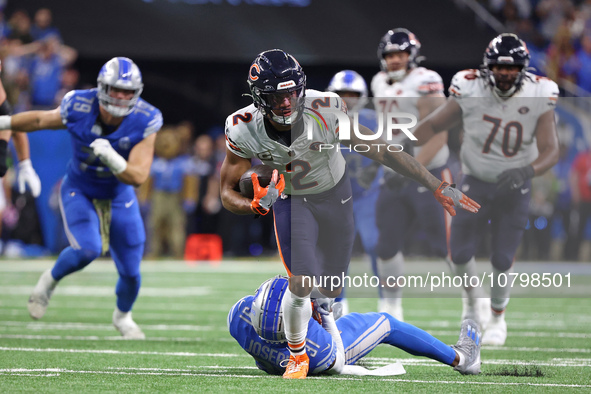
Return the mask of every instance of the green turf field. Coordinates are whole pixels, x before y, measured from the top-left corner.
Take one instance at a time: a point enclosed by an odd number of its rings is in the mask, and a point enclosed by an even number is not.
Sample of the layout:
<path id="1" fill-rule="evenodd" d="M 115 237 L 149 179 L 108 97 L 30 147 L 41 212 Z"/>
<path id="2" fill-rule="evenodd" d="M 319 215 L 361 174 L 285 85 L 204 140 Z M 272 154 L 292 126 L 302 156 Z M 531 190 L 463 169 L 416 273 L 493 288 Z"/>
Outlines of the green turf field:
<path id="1" fill-rule="evenodd" d="M 39 321 L 30 320 L 26 307 L 27 298 L 42 271 L 52 265 L 53 261 L 4 261 L 0 262 L 0 392 L 170 392 L 296 392 L 352 391 L 451 392 L 557 392 L 572 391 L 591 392 L 591 298 L 512 299 L 507 314 L 509 336 L 505 346 L 498 348 L 484 347 L 482 351 L 482 375 L 463 377 L 449 367 L 426 359 L 414 357 L 386 345 L 381 345 L 362 361 L 365 367 L 372 368 L 400 361 L 406 368 L 407 374 L 390 377 L 311 377 L 304 381 L 285 381 L 281 378 L 268 376 L 256 369 L 253 361 L 232 339 L 226 330 L 226 316 L 231 306 L 244 295 L 251 294 L 262 281 L 283 271 L 280 263 L 224 262 L 218 267 L 206 265 L 189 266 L 178 262 L 147 262 L 143 264 L 143 282 L 139 298 L 134 308 L 134 319 L 148 336 L 146 341 L 122 341 L 110 322 L 115 303 L 114 288 L 117 278 L 113 263 L 106 260 L 93 263 L 83 271 L 65 278 L 57 288 L 45 317 Z M 458 335 L 461 300 L 457 298 L 413 298 L 404 300 L 405 319 L 450 344 L 455 343 Z M 375 310 L 377 300 L 369 298 L 350 298 L 351 311 L 363 312 Z"/>

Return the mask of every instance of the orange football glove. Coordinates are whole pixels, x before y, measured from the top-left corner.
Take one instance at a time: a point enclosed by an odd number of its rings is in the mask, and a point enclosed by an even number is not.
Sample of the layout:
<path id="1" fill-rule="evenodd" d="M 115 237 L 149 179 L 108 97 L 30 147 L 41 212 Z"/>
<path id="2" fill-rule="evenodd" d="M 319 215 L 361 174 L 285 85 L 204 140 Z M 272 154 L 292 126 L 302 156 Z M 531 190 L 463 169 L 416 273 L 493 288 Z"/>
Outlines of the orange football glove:
<path id="1" fill-rule="evenodd" d="M 271 181 L 268 186 L 264 188 L 260 186 L 257 173 L 252 173 L 251 177 L 253 185 L 254 197 L 251 203 L 251 209 L 257 214 L 266 215 L 271 207 L 282 193 L 285 187 L 285 183 L 283 174 L 279 176 L 277 170 L 275 169 L 272 174 Z"/>
<path id="2" fill-rule="evenodd" d="M 442 182 L 434 193 L 434 195 L 437 200 L 451 216 L 455 216 L 456 214 L 454 207 L 460 207 L 470 212 L 476 213 L 481 206 L 473 200 L 466 196 L 459 190 L 455 188 L 455 184 L 450 185 L 448 182 Z"/>

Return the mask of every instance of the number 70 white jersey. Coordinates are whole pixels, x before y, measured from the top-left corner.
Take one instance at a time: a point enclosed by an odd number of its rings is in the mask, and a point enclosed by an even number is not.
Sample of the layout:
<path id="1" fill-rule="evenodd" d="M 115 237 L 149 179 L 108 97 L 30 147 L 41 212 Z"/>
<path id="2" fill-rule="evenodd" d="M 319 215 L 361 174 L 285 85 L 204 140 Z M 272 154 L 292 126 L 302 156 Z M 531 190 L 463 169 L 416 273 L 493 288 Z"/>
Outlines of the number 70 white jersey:
<path id="1" fill-rule="evenodd" d="M 305 108 L 303 116 L 304 132 L 295 139 L 289 147 L 269 137 L 266 130 L 262 113 L 253 104 L 235 112 L 228 117 L 225 125 L 226 145 L 229 150 L 241 158 L 258 158 L 265 164 L 272 167 L 285 177 L 286 185 L 284 193 L 293 195 L 317 194 L 331 189 L 340 181 L 345 171 L 346 163 L 338 147 L 340 143 L 338 135 L 339 128 L 338 119 L 334 112 L 323 112 L 323 108 L 332 107 L 346 112 L 346 107 L 343 101 L 334 93 L 306 90 Z M 312 138 L 308 138 L 308 129 L 312 130 Z"/>
<path id="2" fill-rule="evenodd" d="M 535 135 L 539 117 L 543 114 L 555 108 L 559 91 L 557 85 L 549 79 L 528 73 L 519 91 L 507 99 L 501 99 L 494 93 L 487 80 L 481 77 L 479 70 L 464 70 L 454 75 L 449 90 L 451 99 L 455 99 L 462 109 L 464 135 L 461 150 L 462 172 L 487 182 L 497 182 L 498 175 L 505 170 L 529 165 L 537 158 L 538 152 Z"/>

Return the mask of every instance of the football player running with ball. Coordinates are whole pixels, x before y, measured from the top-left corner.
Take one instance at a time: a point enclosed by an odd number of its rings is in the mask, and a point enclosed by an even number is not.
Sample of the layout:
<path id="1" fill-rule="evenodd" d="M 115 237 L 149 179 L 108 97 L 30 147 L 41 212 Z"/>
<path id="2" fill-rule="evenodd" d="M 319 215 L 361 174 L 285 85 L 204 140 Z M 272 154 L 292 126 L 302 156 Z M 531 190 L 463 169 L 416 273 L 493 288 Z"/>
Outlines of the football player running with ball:
<path id="1" fill-rule="evenodd" d="M 26 132 L 49 129 L 67 129 L 72 138 L 74 153 L 60 188 L 60 205 L 65 229 L 70 245 L 61 252 L 54 266 L 42 274 L 29 299 L 28 307 L 31 318 L 40 319 L 45 313 L 53 290 L 62 278 L 85 267 L 109 250 L 120 276 L 116 287 L 117 301 L 112 322 L 125 339 L 144 339 L 145 335 L 132 319 L 131 310 L 138 294 L 141 282 L 140 264 L 144 249 L 145 233 L 134 189 L 147 179 L 152 163 L 156 133 L 162 126 L 162 116 L 160 111 L 140 98 L 143 86 L 140 70 L 132 60 L 119 56 L 105 63 L 98 76 L 98 88 L 72 91 L 66 95 L 57 109 L 46 111 L 29 111 L 10 116 L 0 116 L 0 128 Z"/>
<path id="2" fill-rule="evenodd" d="M 349 130 L 340 130 L 338 121 L 346 112 L 346 106 L 336 93 L 306 90 L 306 77 L 301 66 L 294 57 L 279 49 L 260 52 L 250 67 L 247 79 L 254 103 L 231 114 L 227 119 L 225 127 L 227 149 L 221 172 L 221 196 L 224 207 L 236 214 L 267 214 L 273 205 L 276 235 L 281 258 L 290 277 L 284 303 L 285 333 L 291 355 L 283 378 L 306 378 L 308 371 L 308 358 L 305 345 L 308 323 L 312 313 L 310 295 L 314 287 L 311 278 L 340 277 L 346 273 L 350 260 L 354 236 L 351 189 L 344 158 L 338 149 L 325 149 L 342 143 L 352 145 L 364 142 L 354 134 L 354 122 L 350 122 Z M 454 206 L 477 212 L 479 205 L 448 184 L 439 180 L 406 153 L 374 149 L 364 154 L 423 184 L 450 213 L 455 214 Z M 250 168 L 252 158 L 257 158 L 275 169 L 272 182 L 265 188 L 258 187 L 257 175 L 253 174 L 254 199 L 248 199 L 236 191 L 241 175 Z M 319 286 L 319 296 L 333 300 L 341 291 L 341 287 Z M 362 134 L 373 135 L 372 131 L 359 125 Z M 331 300 L 324 306 L 327 313 L 332 313 Z M 346 131 L 351 135 L 350 140 L 342 140 Z"/>
<path id="3" fill-rule="evenodd" d="M 491 258 L 493 277 L 490 302 L 478 288 L 465 288 L 463 313 L 462 318 L 472 318 L 484 328 L 483 344 L 504 345 L 508 333 L 504 312 L 509 300 L 511 282 L 498 279 L 510 271 L 528 219 L 528 209 L 531 192 L 531 178 L 542 174 L 557 163 L 559 148 L 554 116 L 554 110 L 559 92 L 558 87 L 553 81 L 528 72 L 530 56 L 525 43 L 513 34 L 501 34 L 492 40 L 485 51 L 483 64 L 480 70 L 467 70 L 459 72 L 453 78 L 449 90 L 451 98 L 444 105 L 418 124 L 415 134 L 420 143 L 428 140 L 440 131 L 463 123 L 464 133 L 461 155 L 463 177 L 460 189 L 471 194 L 482 204 L 482 209 L 475 215 L 465 215 L 461 211 L 452 221 L 450 247 L 456 275 L 469 277 L 477 276 L 474 257 L 479 243 L 480 235 L 484 233 L 489 222 L 491 233 Z"/>

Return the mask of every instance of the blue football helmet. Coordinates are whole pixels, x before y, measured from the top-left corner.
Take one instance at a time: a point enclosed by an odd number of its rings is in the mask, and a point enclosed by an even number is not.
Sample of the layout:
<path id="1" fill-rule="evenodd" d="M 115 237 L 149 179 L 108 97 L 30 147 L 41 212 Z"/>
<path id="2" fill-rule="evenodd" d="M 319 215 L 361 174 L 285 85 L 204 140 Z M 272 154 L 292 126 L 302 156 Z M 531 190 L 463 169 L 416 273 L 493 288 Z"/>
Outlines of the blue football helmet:
<path id="1" fill-rule="evenodd" d="M 377 53 L 380 63 L 382 71 L 387 72 L 392 79 L 399 80 L 405 75 L 408 70 L 417 66 L 423 58 L 419 56 L 421 45 L 417 37 L 411 32 L 404 28 L 397 28 L 388 31 L 380 40 Z M 386 54 L 394 52 L 403 52 L 408 52 L 409 56 L 407 70 L 392 71 L 388 71 L 386 62 L 384 58 Z"/>
<path id="2" fill-rule="evenodd" d="M 509 33 L 503 33 L 494 38 L 489 44 L 485 51 L 481 68 L 481 72 L 484 78 L 488 80 L 490 85 L 499 96 L 506 97 L 511 95 L 520 88 L 523 83 L 530 60 L 530 55 L 526 45 L 517 35 Z M 507 90 L 501 90 L 498 86 L 498 81 L 495 81 L 494 74 L 491 69 L 493 65 L 510 65 L 520 67 L 520 71 L 512 86 Z"/>
<path id="3" fill-rule="evenodd" d="M 367 102 L 368 92 L 367 84 L 362 76 L 356 72 L 351 70 L 343 70 L 334 75 L 327 88 L 327 91 L 338 93 L 341 92 L 351 92 L 359 94 L 359 99 L 356 99 L 354 105 L 349 104 L 352 100 L 345 98 L 348 106 L 353 110 L 358 110 L 364 106 Z"/>
<path id="4" fill-rule="evenodd" d="M 115 57 L 104 64 L 100 71 L 97 79 L 99 103 L 107 112 L 116 117 L 122 117 L 130 114 L 138 101 L 143 89 L 142 76 L 138 67 L 131 59 L 124 57 Z M 128 100 L 117 99 L 110 96 L 111 88 L 130 90 L 134 91 L 133 97 Z"/>
<path id="5" fill-rule="evenodd" d="M 306 77 L 300 65 L 294 57 L 279 49 L 272 49 L 260 53 L 252 63 L 247 80 L 255 106 L 266 116 L 278 123 L 285 125 L 293 124 L 302 117 L 304 105 Z M 295 109 L 292 109 L 290 114 L 286 114 L 278 107 L 285 99 L 287 94 L 292 98 L 292 108 L 295 102 Z"/>
<path id="6" fill-rule="evenodd" d="M 282 342 L 286 340 L 284 329 L 284 322 L 282 308 L 282 303 L 283 297 L 288 288 L 288 279 L 279 275 L 264 282 L 256 291 L 251 308 L 251 323 L 257 334 L 263 339 L 272 342 Z"/>

